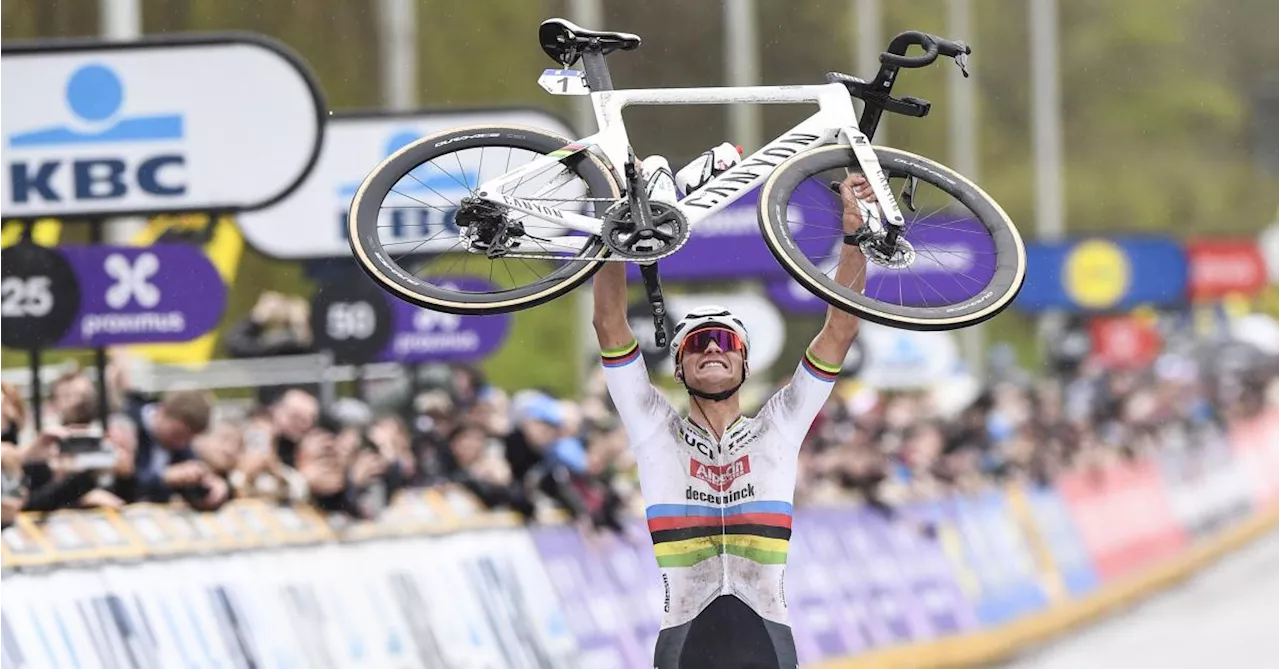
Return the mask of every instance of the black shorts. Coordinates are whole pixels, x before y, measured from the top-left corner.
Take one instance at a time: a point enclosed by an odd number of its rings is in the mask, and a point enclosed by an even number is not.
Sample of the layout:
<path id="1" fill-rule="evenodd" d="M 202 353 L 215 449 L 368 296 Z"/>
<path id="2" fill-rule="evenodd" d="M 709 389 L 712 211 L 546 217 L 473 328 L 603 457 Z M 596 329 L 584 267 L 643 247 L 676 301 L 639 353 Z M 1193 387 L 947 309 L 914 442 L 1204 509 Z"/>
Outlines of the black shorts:
<path id="1" fill-rule="evenodd" d="M 660 631 L 655 648 L 654 669 L 797 669 L 798 663 L 793 637 L 789 627 L 763 619 L 736 596 L 722 595 L 714 600 L 693 620 L 688 623 Z"/>

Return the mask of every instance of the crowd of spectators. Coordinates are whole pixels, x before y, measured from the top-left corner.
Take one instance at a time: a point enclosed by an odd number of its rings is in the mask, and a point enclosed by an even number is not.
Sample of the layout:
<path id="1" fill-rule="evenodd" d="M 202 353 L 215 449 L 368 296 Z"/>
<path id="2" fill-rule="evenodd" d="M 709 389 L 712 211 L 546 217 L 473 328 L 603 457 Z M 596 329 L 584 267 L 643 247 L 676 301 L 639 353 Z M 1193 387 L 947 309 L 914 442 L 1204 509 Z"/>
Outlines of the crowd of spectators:
<path id="1" fill-rule="evenodd" d="M 151 397 L 133 391 L 121 369 L 113 368 L 107 390 L 111 415 L 104 428 L 97 419 L 99 390 L 85 371 L 70 372 L 49 385 L 41 431 L 32 430 L 26 402 L 12 386 L 3 387 L 4 523 L 9 524 L 17 511 L 43 511 L 71 507 L 116 507 L 135 502 L 181 502 L 201 511 L 215 509 L 233 498 L 254 498 L 315 506 L 327 512 L 363 519 L 375 517 L 403 491 L 450 482 L 466 488 L 486 507 L 512 510 L 530 519 L 557 508 L 584 528 L 620 528 L 627 515 L 642 511 L 633 456 L 598 374 L 582 397 L 567 400 L 533 388 L 510 393 L 487 382 L 474 366 L 443 366 L 433 382 L 408 394 L 403 406 L 379 410 L 350 397 L 324 407 L 310 388 L 292 387 L 264 394 L 254 410 L 233 419 L 220 412 L 211 393 L 185 389 Z M 1166 353 L 1154 365 L 1128 370 L 1107 369 L 1088 360 L 1039 376 L 1003 374 L 972 390 L 963 403 L 941 402 L 935 390 L 885 392 L 860 385 L 856 376 L 842 380 L 809 432 L 801 452 L 796 504 L 858 501 L 891 511 L 897 503 L 1014 480 L 1047 482 L 1066 471 L 1138 456 L 1169 443 L 1189 443 L 1276 402 L 1276 357 L 1250 353 L 1234 365 L 1213 353 Z M 293 321 L 263 317 L 271 326 L 241 333 L 247 340 L 265 334 L 290 342 Z"/>

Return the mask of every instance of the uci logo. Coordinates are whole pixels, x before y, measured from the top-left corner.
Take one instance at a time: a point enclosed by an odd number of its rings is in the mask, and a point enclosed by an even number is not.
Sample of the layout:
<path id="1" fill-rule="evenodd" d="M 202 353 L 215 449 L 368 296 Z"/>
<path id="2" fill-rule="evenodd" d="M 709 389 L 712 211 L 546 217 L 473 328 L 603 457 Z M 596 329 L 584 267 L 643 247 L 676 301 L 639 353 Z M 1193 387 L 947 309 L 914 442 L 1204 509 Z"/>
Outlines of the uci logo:
<path id="1" fill-rule="evenodd" d="M 20 156 L 9 161 L 8 177 L 14 203 L 120 199 L 138 190 L 150 196 L 168 197 L 186 194 L 185 156 L 170 149 L 155 149 L 154 145 L 179 144 L 184 135 L 184 120 L 182 114 L 170 113 L 129 115 L 124 113 L 125 91 L 119 75 L 102 64 L 88 64 L 77 69 L 67 81 L 65 97 L 72 121 L 12 134 L 8 138 L 9 156 Z M 92 148 L 92 156 L 76 157 L 86 148 Z M 38 158 L 22 158 L 23 154 L 39 154 Z"/>
<path id="2" fill-rule="evenodd" d="M 480 155 L 472 156 L 465 152 L 443 162 L 436 160 L 423 164 L 406 175 L 394 185 L 382 204 L 378 226 L 384 238 L 409 239 L 415 244 L 446 229 L 453 234 L 441 235 L 439 241 L 447 247 L 456 241 L 458 232 L 454 220 L 459 203 L 479 185 L 479 176 L 476 169 L 462 167 L 462 158 L 476 159 Z M 361 183 L 353 182 L 338 187 L 338 219 L 340 234 L 344 240 L 348 239 L 349 206 Z M 416 131 L 404 130 L 391 136 L 385 145 L 384 157 L 389 156 L 423 136 Z M 428 251 L 432 248 L 425 243 L 419 247 L 406 247 L 402 250 Z"/>

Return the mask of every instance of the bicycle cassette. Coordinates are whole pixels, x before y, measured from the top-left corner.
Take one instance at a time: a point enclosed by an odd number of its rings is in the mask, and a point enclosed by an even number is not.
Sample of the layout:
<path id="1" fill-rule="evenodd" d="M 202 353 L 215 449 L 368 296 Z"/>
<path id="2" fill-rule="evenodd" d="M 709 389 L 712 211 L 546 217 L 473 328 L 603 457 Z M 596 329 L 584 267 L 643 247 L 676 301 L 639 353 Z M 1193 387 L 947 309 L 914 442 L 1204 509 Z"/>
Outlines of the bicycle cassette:
<path id="1" fill-rule="evenodd" d="M 645 260 L 655 260 L 669 255 L 682 247 L 690 235 L 686 218 L 674 205 L 659 201 L 649 201 L 650 228 L 638 230 L 630 204 L 626 202 L 619 203 L 606 212 L 601 229 L 601 236 L 604 243 L 611 251 L 623 257 Z"/>

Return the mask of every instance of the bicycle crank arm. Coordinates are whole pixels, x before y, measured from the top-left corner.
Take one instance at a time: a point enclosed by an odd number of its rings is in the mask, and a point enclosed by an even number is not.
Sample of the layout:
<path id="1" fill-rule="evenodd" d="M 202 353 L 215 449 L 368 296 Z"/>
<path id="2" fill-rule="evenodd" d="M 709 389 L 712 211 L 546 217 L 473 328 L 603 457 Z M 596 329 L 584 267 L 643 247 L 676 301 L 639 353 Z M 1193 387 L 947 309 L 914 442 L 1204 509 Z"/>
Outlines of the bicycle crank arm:
<path id="1" fill-rule="evenodd" d="M 628 195 L 632 216 L 632 223 L 635 232 L 648 231 L 653 231 L 654 227 L 650 213 L 647 189 L 638 161 L 633 149 L 628 146 L 628 158 L 624 170 L 627 181 Z"/>
<path id="2" fill-rule="evenodd" d="M 660 349 L 668 346 L 668 338 L 664 325 L 666 312 L 656 263 L 644 263 L 639 266 L 650 307 L 655 329 L 655 343 Z"/>

